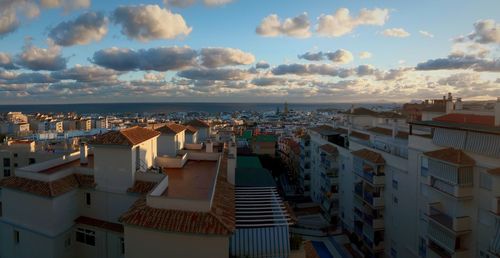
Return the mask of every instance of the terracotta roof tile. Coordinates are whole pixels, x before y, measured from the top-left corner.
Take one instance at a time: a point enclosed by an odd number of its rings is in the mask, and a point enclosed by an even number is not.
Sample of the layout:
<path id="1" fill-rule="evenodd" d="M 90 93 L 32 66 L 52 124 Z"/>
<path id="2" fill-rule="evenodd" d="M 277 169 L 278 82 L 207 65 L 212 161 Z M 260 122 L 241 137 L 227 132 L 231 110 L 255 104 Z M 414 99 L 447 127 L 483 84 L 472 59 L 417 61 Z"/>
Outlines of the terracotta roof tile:
<path id="1" fill-rule="evenodd" d="M 392 129 L 385 128 L 379 127 L 373 127 L 366 130 L 376 133 L 385 135 L 392 136 Z M 408 139 L 410 133 L 402 131 L 398 131 L 396 137 L 399 138 L 404 139 Z"/>
<path id="2" fill-rule="evenodd" d="M 132 193 L 146 194 L 150 192 L 157 184 L 156 182 L 152 182 L 136 180 L 134 183 L 134 185 L 127 190 L 127 192 Z"/>
<path id="3" fill-rule="evenodd" d="M 136 126 L 129 128 L 123 129 L 119 131 L 111 131 L 101 135 L 97 136 L 97 138 L 91 141 L 90 140 L 90 144 L 103 145 L 118 145 L 133 146 L 160 135 L 160 132 L 153 130 Z"/>
<path id="4" fill-rule="evenodd" d="M 49 182 L 40 181 L 21 177 L 12 176 L 4 179 L 0 182 L 0 186 L 5 188 L 16 189 L 20 191 L 26 192 L 37 195 L 48 197 L 56 197 L 63 194 L 75 189 L 79 187 L 94 187 L 93 176 L 89 176 L 93 178 L 90 178 L 86 175 L 72 174 L 57 180 Z"/>
<path id="5" fill-rule="evenodd" d="M 155 130 L 164 134 L 177 134 L 185 130 L 186 130 L 186 126 L 174 123 L 170 123 L 156 129 Z"/>
<path id="6" fill-rule="evenodd" d="M 385 160 L 381 154 L 367 149 L 359 149 L 361 150 L 353 151 L 352 154 L 363 159 L 371 162 L 375 164 L 385 164 Z"/>
<path id="7" fill-rule="evenodd" d="M 235 229 L 235 212 L 234 187 L 227 182 L 227 150 L 220 165 L 214 196 L 211 209 L 207 212 L 198 212 L 179 210 L 154 208 L 147 206 L 146 198 L 139 199 L 120 219 L 122 223 L 172 232 L 203 234 L 230 235 Z"/>
<path id="8" fill-rule="evenodd" d="M 186 128 L 187 131 L 191 133 L 194 133 L 198 131 L 198 129 L 190 125 L 187 125 Z"/>
<path id="9" fill-rule="evenodd" d="M 334 154 L 338 153 L 338 151 L 336 147 L 330 144 L 325 144 L 320 146 L 320 149 L 330 154 Z"/>
<path id="10" fill-rule="evenodd" d="M 193 119 L 195 120 L 192 120 L 186 123 L 186 125 L 190 125 L 194 127 L 199 127 L 197 128 L 204 127 L 206 128 L 210 127 L 208 123 L 204 121 L 197 119 Z"/>
<path id="11" fill-rule="evenodd" d="M 315 127 L 309 129 L 313 131 L 314 131 L 322 135 L 327 135 L 338 134 L 340 133 L 336 131 L 335 128 L 332 127 L 327 125 L 322 125 Z"/>
<path id="12" fill-rule="evenodd" d="M 120 233 L 123 233 L 124 231 L 123 225 L 116 223 L 106 221 L 93 218 L 84 216 L 81 216 L 74 220 L 74 222 L 78 224 L 90 226 L 108 230 Z"/>
<path id="13" fill-rule="evenodd" d="M 462 151 L 458 149 L 450 148 L 447 148 L 423 153 L 425 155 L 431 158 L 443 161 L 457 165 L 469 166 L 473 166 L 475 163 L 474 159 L 473 159 Z"/>
<path id="14" fill-rule="evenodd" d="M 500 168 L 492 168 L 494 169 L 490 169 L 487 171 L 489 174 L 497 176 L 500 175 Z"/>
<path id="15" fill-rule="evenodd" d="M 450 113 L 452 114 L 448 114 L 441 116 L 433 118 L 433 121 L 462 124 L 470 124 L 488 126 L 494 127 L 495 122 L 494 121 L 494 116 L 484 115 L 466 114 L 454 113 Z"/>
<path id="16" fill-rule="evenodd" d="M 371 137 L 367 134 L 361 133 L 356 131 L 352 131 L 350 135 L 350 137 L 354 137 L 362 140 L 369 140 L 370 138 Z"/>

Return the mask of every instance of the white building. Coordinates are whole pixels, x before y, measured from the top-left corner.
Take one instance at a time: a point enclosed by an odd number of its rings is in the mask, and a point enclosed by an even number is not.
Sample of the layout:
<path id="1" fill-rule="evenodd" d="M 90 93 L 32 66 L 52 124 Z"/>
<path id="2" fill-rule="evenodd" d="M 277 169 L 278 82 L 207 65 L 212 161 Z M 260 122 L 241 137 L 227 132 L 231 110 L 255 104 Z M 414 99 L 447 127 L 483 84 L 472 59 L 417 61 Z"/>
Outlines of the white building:
<path id="1" fill-rule="evenodd" d="M 161 133 L 161 134 L 158 140 L 158 155 L 163 156 L 163 155 L 172 156 L 176 156 L 180 150 L 184 148 L 186 127 L 182 125 L 173 123 L 170 123 L 155 129 L 157 131 Z"/>

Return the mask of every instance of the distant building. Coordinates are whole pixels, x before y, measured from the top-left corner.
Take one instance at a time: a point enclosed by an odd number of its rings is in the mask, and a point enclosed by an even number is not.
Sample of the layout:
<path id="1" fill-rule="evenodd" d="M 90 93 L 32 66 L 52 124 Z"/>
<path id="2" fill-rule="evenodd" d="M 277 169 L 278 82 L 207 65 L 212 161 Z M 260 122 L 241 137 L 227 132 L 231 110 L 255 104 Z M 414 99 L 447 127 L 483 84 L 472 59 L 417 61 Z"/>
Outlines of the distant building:
<path id="1" fill-rule="evenodd" d="M 197 119 L 187 122 L 186 125 L 187 125 L 191 126 L 197 129 L 198 133 L 197 137 L 198 142 L 203 142 L 211 137 L 211 128 L 209 124 L 204 121 Z"/>
<path id="2" fill-rule="evenodd" d="M 259 155 L 268 155 L 272 157 L 275 157 L 276 153 L 277 137 L 273 135 L 254 135 L 252 139 L 251 146 L 253 153 Z"/>

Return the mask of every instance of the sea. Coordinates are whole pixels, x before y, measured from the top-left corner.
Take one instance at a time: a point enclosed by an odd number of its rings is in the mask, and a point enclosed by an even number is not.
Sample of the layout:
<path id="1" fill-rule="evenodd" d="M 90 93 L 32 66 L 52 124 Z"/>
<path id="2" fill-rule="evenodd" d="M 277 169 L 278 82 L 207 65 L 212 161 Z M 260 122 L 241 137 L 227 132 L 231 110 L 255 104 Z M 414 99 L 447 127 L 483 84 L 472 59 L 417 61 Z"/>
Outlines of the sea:
<path id="1" fill-rule="evenodd" d="M 262 112 L 279 110 L 283 111 L 284 107 L 284 103 L 94 103 L 90 104 L 45 104 L 23 105 L 0 105 L 0 113 L 18 111 L 29 114 L 40 112 L 41 113 L 63 113 L 74 112 L 78 114 L 122 114 L 127 113 L 150 114 L 155 114 L 162 113 L 166 114 L 174 112 L 204 112 L 214 114 L 223 112 L 248 111 Z M 332 110 L 344 110 L 350 108 L 352 104 L 348 103 L 288 103 L 289 110 L 303 111 Z M 358 104 L 355 106 L 375 107 L 381 109 L 388 109 L 397 104 Z"/>

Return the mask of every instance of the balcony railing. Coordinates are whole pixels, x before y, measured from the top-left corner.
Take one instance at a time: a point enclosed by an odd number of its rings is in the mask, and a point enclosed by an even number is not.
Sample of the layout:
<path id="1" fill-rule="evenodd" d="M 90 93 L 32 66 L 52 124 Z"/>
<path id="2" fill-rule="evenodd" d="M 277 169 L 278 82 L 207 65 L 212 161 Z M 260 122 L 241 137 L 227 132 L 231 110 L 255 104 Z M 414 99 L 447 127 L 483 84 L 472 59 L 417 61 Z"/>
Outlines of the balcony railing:
<path id="1" fill-rule="evenodd" d="M 471 231 L 471 218 L 468 216 L 452 217 L 444 213 L 435 207 L 431 206 L 429 209 L 429 218 L 443 227 L 447 229 L 458 233 L 462 232 Z"/>
<path id="2" fill-rule="evenodd" d="M 493 197 L 492 203 L 491 212 L 498 216 L 500 216 L 500 197 L 495 197 L 494 199 Z"/>
<path id="3" fill-rule="evenodd" d="M 455 252 L 451 253 L 447 251 L 434 242 L 430 241 L 429 245 L 427 247 L 427 258 L 466 258 L 471 257 L 469 251 L 465 249 L 457 250 Z"/>
<path id="4" fill-rule="evenodd" d="M 464 198 L 473 196 L 473 187 L 467 186 L 453 185 L 439 179 L 435 178 L 431 178 L 430 183 L 430 185 L 432 188 L 444 193 L 451 195 L 457 198 Z"/>

